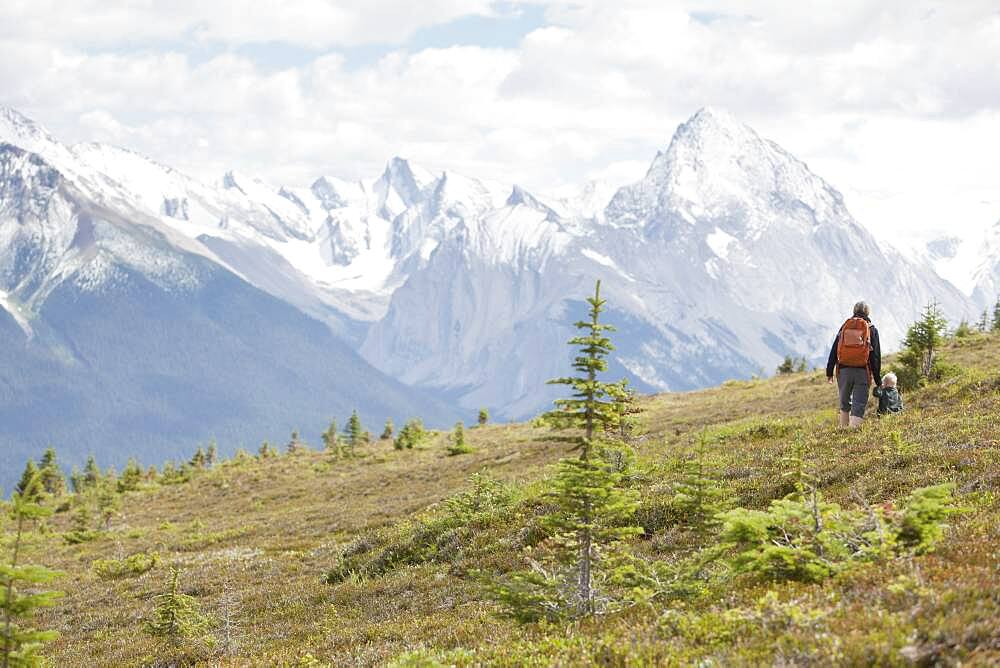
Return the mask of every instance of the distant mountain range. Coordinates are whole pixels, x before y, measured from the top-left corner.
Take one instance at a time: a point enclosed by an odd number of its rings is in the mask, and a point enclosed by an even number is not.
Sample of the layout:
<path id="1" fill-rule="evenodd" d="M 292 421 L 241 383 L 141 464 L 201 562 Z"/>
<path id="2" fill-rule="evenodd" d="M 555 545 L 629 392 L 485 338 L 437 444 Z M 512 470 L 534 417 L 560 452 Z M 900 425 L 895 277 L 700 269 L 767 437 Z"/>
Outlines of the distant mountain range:
<path id="1" fill-rule="evenodd" d="M 0 446 L 5 469 L 49 442 L 80 457 L 92 450 L 116 461 L 129 451 L 159 462 L 215 435 L 227 447 L 282 437 L 296 425 L 314 439 L 327 420 L 358 407 L 374 429 L 383 418 L 417 415 L 442 426 L 485 405 L 499 418 L 522 418 L 546 408 L 554 394 L 544 381 L 567 371 L 571 326 L 596 278 L 603 279 L 612 321 L 619 327 L 613 373 L 627 376 L 642 390 L 685 390 L 772 370 L 785 353 L 821 360 L 834 330 L 856 299 L 869 299 L 888 348 L 895 344 L 924 304 L 936 299 L 951 317 L 974 316 L 1000 286 L 1000 242 L 983 249 L 981 279 L 969 296 L 935 274 L 932 258 L 917 263 L 878 243 L 850 215 L 840 194 L 800 161 L 724 112 L 704 108 L 680 127 L 641 181 L 615 191 L 593 183 L 576 198 L 557 199 L 448 172 L 434 174 L 395 157 L 377 178 L 352 183 L 324 175 L 307 188 L 274 187 L 232 171 L 210 186 L 125 149 L 97 144 L 65 145 L 13 109 L 0 109 Z"/>

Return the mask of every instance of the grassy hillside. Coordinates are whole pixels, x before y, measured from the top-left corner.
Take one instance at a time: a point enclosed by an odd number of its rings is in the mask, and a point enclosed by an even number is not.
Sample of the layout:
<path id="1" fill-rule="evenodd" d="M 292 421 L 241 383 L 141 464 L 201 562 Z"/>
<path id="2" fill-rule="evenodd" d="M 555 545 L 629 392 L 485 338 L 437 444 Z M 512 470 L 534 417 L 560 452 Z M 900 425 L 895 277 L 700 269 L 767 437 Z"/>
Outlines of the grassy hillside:
<path id="1" fill-rule="evenodd" d="M 797 439 L 826 499 L 853 508 L 901 502 L 912 489 L 943 482 L 955 482 L 958 501 L 967 511 L 953 517 L 940 545 L 932 553 L 859 564 L 821 583 L 771 582 L 709 566 L 695 589 L 669 592 L 644 604 L 586 621 L 520 624 L 502 615 L 483 587 L 483 579 L 518 568 L 546 545 L 537 517 L 545 510 L 538 482 L 566 448 L 543 440 L 548 431 L 529 425 L 493 425 L 465 430 L 474 453 L 451 457 L 445 454 L 447 434 L 436 435 L 420 449 L 396 451 L 387 440 L 372 444 L 348 461 L 317 451 L 223 462 L 179 485 L 144 484 L 143 489 L 125 494 L 107 529 L 91 541 L 70 546 L 71 511 L 57 513 L 33 539 L 27 558 L 67 572 L 59 585 L 68 595 L 40 620 L 63 635 L 46 650 L 56 665 L 134 665 L 200 661 L 208 665 L 571 665 L 922 664 L 997 665 L 1000 653 L 1000 338 L 977 335 L 951 344 L 945 355 L 963 369 L 940 383 L 905 396 L 907 412 L 848 433 L 835 429 L 835 391 L 817 371 L 644 399 L 632 485 L 641 497 L 638 520 L 646 531 L 632 549 L 649 561 L 681 565 L 718 541 L 685 526 L 673 500 L 698 435 L 708 440 L 707 466 L 737 506 L 760 510 L 793 490 L 786 459 Z M 215 644 L 194 641 L 174 649 L 142 632 L 142 621 L 167 583 L 169 565 L 181 567 L 181 585 L 212 619 Z M 503 513 L 463 513 L 440 501 L 469 489 L 469 476 L 481 471 L 513 485 Z M 139 552 L 158 554 L 158 566 L 141 575 L 112 577 L 95 572 L 95 560 L 120 559 Z"/>

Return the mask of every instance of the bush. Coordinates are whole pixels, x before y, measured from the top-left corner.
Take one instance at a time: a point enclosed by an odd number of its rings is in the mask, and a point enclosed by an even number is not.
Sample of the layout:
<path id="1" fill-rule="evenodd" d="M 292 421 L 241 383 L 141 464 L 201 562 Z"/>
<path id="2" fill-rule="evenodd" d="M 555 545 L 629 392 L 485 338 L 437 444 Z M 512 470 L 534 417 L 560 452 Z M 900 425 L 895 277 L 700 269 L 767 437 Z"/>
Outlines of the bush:
<path id="1" fill-rule="evenodd" d="M 92 564 L 92 569 L 101 579 L 118 579 L 138 576 L 150 571 L 159 563 L 159 555 L 155 553 L 150 554 L 144 553 L 137 553 L 120 560 L 116 559 L 97 559 Z"/>

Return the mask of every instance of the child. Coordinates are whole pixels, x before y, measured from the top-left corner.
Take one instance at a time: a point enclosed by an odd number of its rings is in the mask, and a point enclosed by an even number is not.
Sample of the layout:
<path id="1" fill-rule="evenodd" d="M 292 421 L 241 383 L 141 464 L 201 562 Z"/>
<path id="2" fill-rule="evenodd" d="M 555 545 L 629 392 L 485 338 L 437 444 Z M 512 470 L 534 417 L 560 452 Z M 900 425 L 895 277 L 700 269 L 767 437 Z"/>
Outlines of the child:
<path id="1" fill-rule="evenodd" d="M 882 386 L 873 389 L 873 395 L 879 399 L 878 412 L 879 416 L 891 413 L 897 413 L 903 411 L 903 405 L 900 393 L 896 388 L 897 380 L 897 376 L 893 373 L 888 373 L 883 378 Z"/>

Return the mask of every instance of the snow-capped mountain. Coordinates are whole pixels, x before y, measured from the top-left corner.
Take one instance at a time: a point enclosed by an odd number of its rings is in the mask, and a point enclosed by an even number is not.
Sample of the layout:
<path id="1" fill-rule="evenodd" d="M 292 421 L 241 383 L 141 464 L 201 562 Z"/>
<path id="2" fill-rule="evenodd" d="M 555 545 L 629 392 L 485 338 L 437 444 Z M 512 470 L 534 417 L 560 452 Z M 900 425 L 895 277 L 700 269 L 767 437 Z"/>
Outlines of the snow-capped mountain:
<path id="1" fill-rule="evenodd" d="M 567 305 L 585 295 L 596 277 L 602 278 L 620 334 L 616 361 L 645 389 L 688 389 L 755 372 L 768 372 L 786 352 L 822 359 L 837 326 L 858 298 L 871 300 L 886 346 L 891 349 L 923 305 L 936 298 L 948 313 L 965 314 L 969 304 L 956 289 L 887 248 L 880 248 L 871 235 L 849 215 L 841 195 L 792 156 L 725 113 L 705 109 L 679 128 L 668 148 L 657 155 L 643 180 L 619 190 L 601 213 L 590 219 L 564 219 L 540 202 L 512 196 L 500 212 L 459 226 L 393 296 L 388 315 L 371 328 L 362 349 L 366 358 L 409 383 L 451 389 L 468 405 L 515 400 L 504 408 L 517 416 L 543 405 L 548 395 L 542 382 L 566 367 L 559 345 L 571 334 L 565 326 Z M 479 243 L 485 235 L 503 235 L 512 225 L 510 217 L 536 232 L 529 240 L 521 230 L 513 236 L 526 242 L 517 255 Z"/>
<path id="2" fill-rule="evenodd" d="M 203 293 L 208 276 L 225 275 L 238 285 L 255 288 L 325 324 L 376 369 L 426 394 L 450 397 L 462 412 L 486 405 L 503 417 L 523 417 L 546 407 L 551 396 L 544 380 L 564 373 L 570 354 L 564 342 L 596 278 L 603 279 L 612 319 L 620 328 L 613 372 L 629 375 L 643 389 L 688 389 L 772 369 L 785 353 L 822 359 L 834 330 L 856 299 L 870 300 L 886 346 L 891 348 L 924 304 L 934 299 L 957 318 L 972 310 L 968 299 L 929 269 L 879 245 L 850 215 L 841 195 L 796 158 L 723 112 L 704 109 L 682 124 L 640 181 L 615 191 L 589 183 L 576 198 L 546 197 L 516 185 L 500 185 L 450 172 L 434 173 L 395 157 L 377 177 L 353 183 L 323 175 L 307 187 L 269 185 L 234 171 L 209 185 L 127 150 L 98 144 L 64 145 L 16 111 L 0 109 L 0 142 L 6 142 L 0 215 L 0 313 L 26 339 L 40 339 L 55 289 L 72 283 L 79 294 L 98 295 L 120 275 L 143 281 L 182 301 Z"/>
<path id="3" fill-rule="evenodd" d="M 121 464 L 126 452 L 154 462 L 190 452 L 195 444 L 216 436 L 225 450 L 286 438 L 292 429 L 301 429 L 304 437 L 315 442 L 332 417 L 344 418 L 356 407 L 374 430 L 385 417 L 423 416 L 433 423 L 448 423 L 460 412 L 379 373 L 323 324 L 240 277 L 196 235 L 180 232 L 167 213 L 151 211 L 131 189 L 106 173 L 88 170 L 83 155 L 130 160 L 105 147 L 63 147 L 32 125 L 17 118 L 16 134 L 8 123 L 0 140 L 0 484 L 7 489 L 26 458 L 52 442 L 62 449 L 70 463 L 95 451 L 103 464 Z M 275 217 L 252 221 L 270 234 L 291 239 L 293 227 Z M 187 198 L 189 217 L 217 200 Z M 241 220 L 243 234 L 265 236 L 264 232 Z M 35 153 L 8 142 L 9 138 L 39 150 Z M 177 175 L 187 194 L 197 190 Z"/>
<path id="4" fill-rule="evenodd" d="M 940 276 L 953 284 L 970 297 L 973 305 L 980 313 L 984 308 L 992 307 L 1000 296 L 1000 220 L 979 234 L 966 238 L 950 235 L 942 235 L 932 239 L 914 253 L 915 258 L 931 267 Z"/>

